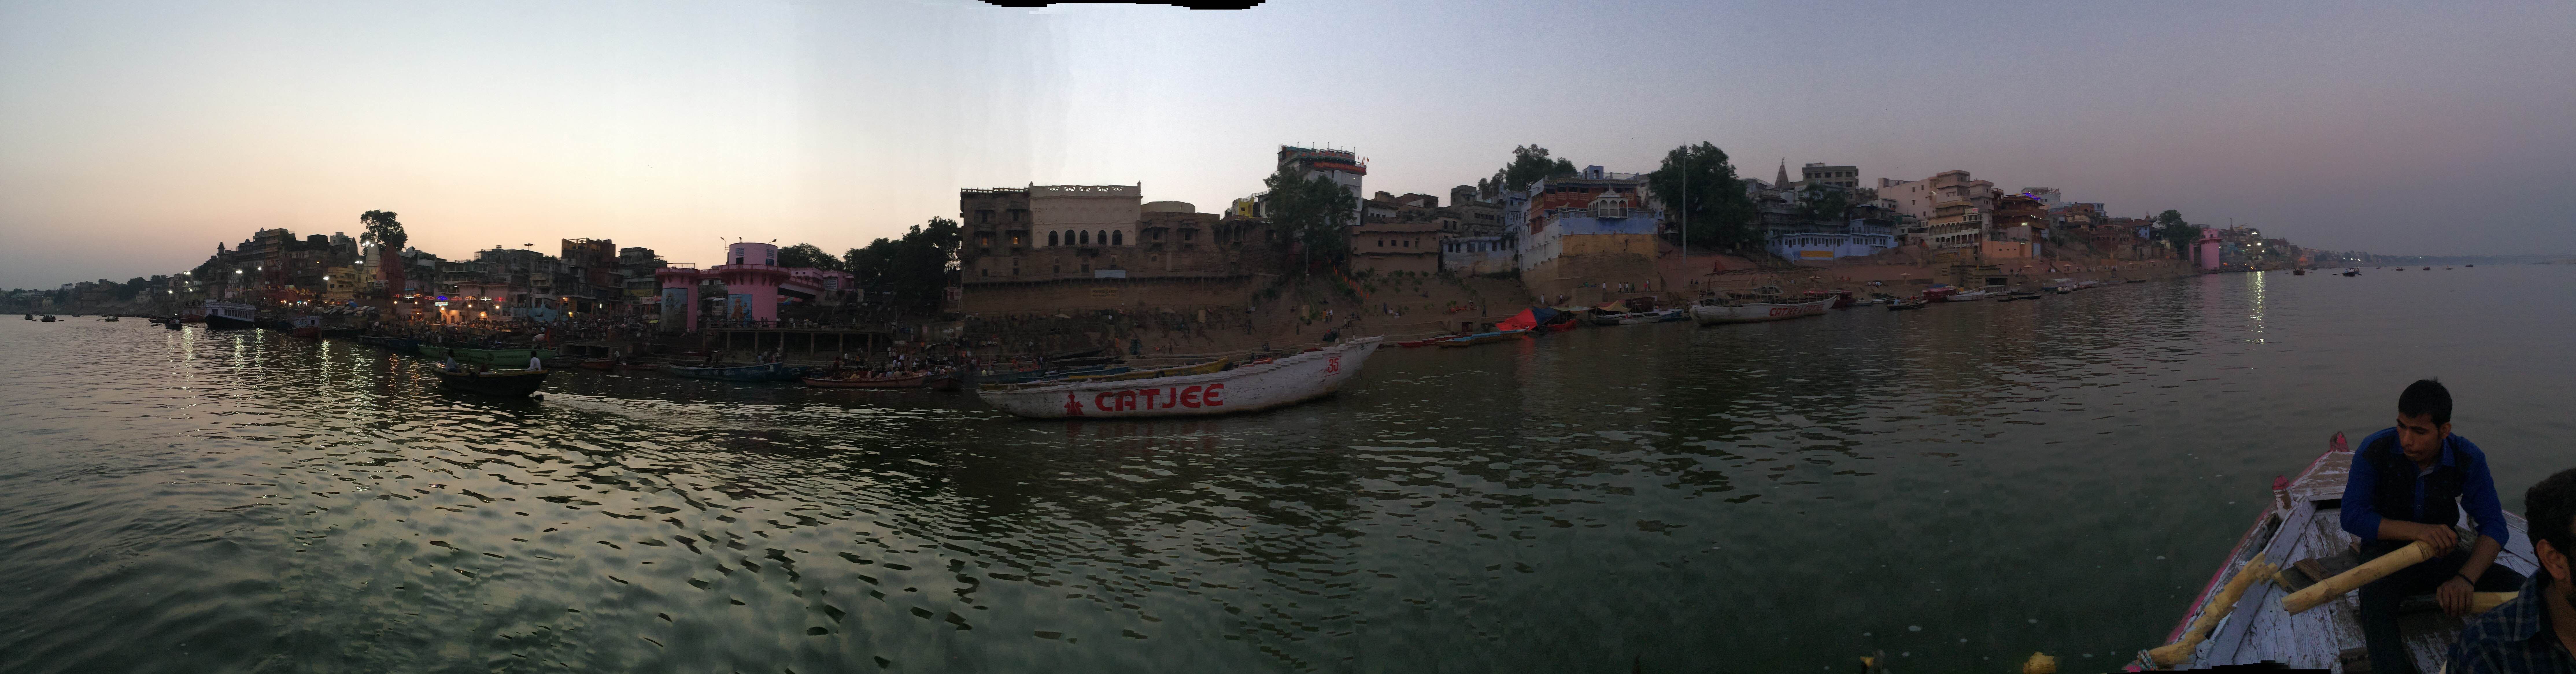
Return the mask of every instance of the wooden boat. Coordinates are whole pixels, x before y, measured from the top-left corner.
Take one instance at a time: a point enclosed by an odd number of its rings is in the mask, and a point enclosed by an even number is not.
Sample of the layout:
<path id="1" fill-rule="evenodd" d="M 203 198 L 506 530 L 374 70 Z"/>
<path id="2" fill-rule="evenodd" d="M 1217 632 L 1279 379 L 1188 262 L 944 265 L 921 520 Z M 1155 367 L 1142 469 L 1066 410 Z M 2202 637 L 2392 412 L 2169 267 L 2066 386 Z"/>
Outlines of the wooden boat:
<path id="1" fill-rule="evenodd" d="M 2343 276 L 2348 277 L 2352 277 L 2360 275 L 2356 267 L 2355 269 L 2349 269 L 2341 274 Z"/>
<path id="2" fill-rule="evenodd" d="M 2302 276 L 2306 275 L 2307 271 L 2305 269 L 2297 268 L 2292 269 L 2292 274 L 2295 276 Z"/>
<path id="3" fill-rule="evenodd" d="M 1412 348 L 1427 346 L 1432 346 L 1442 341 L 1460 336 L 1460 335 L 1438 337 L 1391 343 L 1397 347 Z"/>
<path id="4" fill-rule="evenodd" d="M 927 373 L 904 376 L 865 378 L 802 377 L 802 382 L 809 387 L 826 388 L 887 389 L 920 388 L 929 377 Z"/>
<path id="5" fill-rule="evenodd" d="M 2023 300 L 2034 300 L 2039 299 L 2043 296 L 2038 292 L 2024 291 L 2012 293 L 2008 296 L 2012 299 Z"/>
<path id="6" fill-rule="evenodd" d="M 110 315 L 100 319 L 103 322 L 119 322 L 119 317 L 114 315 Z"/>
<path id="7" fill-rule="evenodd" d="M 1069 381 L 1118 381 L 1204 374 L 1218 372 L 1232 367 L 1233 359 L 1220 359 L 1199 364 L 1157 369 L 1133 370 L 1127 372 L 1110 374 L 1069 375 L 1063 378 Z"/>
<path id="8" fill-rule="evenodd" d="M 1368 337 L 1349 340 L 1334 346 L 1213 373 L 1156 379 L 1151 381 L 1079 381 L 979 387 L 979 396 L 988 404 L 1007 413 L 1029 418 L 1119 418 L 1243 413 L 1287 406 L 1333 394 L 1358 374 L 1382 338 Z"/>
<path id="9" fill-rule="evenodd" d="M 1928 306 L 1928 302 L 1919 299 L 1910 301 L 1901 299 L 1892 301 L 1888 304 L 1887 309 L 1891 311 L 1908 310 L 1919 310 Z"/>
<path id="10" fill-rule="evenodd" d="M 57 322 L 57 318 L 52 315 L 46 315 L 41 318 L 40 322 Z"/>
<path id="11" fill-rule="evenodd" d="M 952 370 L 932 375 L 924 382 L 924 387 L 943 392 L 953 392 L 961 389 L 964 377 L 960 371 Z"/>
<path id="12" fill-rule="evenodd" d="M 1947 297 L 1945 301 L 1954 302 L 1959 302 L 1974 301 L 1984 299 L 1990 295 L 1989 291 L 1979 290 L 1974 291 L 1960 292 Z"/>
<path id="13" fill-rule="evenodd" d="M 312 339 L 320 339 L 322 317 L 309 315 L 300 315 L 289 318 L 287 334 L 294 337 Z"/>
<path id="14" fill-rule="evenodd" d="M 1629 322 L 1634 315 L 1630 313 L 1597 313 L 1588 320 L 1597 326 L 1614 326 L 1633 323 Z"/>
<path id="15" fill-rule="evenodd" d="M 553 350 L 543 349 L 477 349 L 433 346 L 424 344 L 416 348 L 423 357 L 440 360 L 452 357 L 461 363 L 494 366 L 523 365 L 531 356 L 542 360 L 553 359 L 557 354 Z"/>
<path id="16" fill-rule="evenodd" d="M 2283 599 L 2293 591 L 2280 582 L 2311 582 L 2308 574 L 2295 568 L 2304 560 L 2327 561 L 2356 549 L 2360 541 L 2340 528 L 2340 502 L 2353 453 L 2340 432 L 2330 440 L 2328 450 L 2313 461 L 2270 500 L 2187 609 L 2165 643 L 2176 644 L 2203 614 L 2219 616 L 2203 642 L 2177 649 L 2179 662 L 2159 665 L 2148 651 L 2140 651 L 2132 668 L 2203 668 L 2268 661 L 2285 663 L 2290 669 L 2339 670 L 2342 652 L 2365 646 L 2358 621 L 2357 591 L 2293 615 L 2283 608 Z M 2408 619 L 2404 642 L 2420 671 L 2440 672 L 2448 647 L 2455 639 L 2460 622 L 2437 613 Z M 2494 563 L 2529 576 L 2538 570 L 2524 519 L 2509 511 L 2504 514 L 2511 537 Z M 2249 585 L 2232 604 L 2221 604 L 2225 588 L 2256 561 L 2280 573 L 2247 577 Z"/>
<path id="17" fill-rule="evenodd" d="M 548 371 L 540 370 L 499 370 L 479 373 L 469 372 L 452 372 L 434 367 L 431 371 L 437 375 L 447 390 L 503 396 L 524 397 L 539 390 Z"/>
<path id="18" fill-rule="evenodd" d="M 160 324 L 168 330 L 179 330 L 183 329 L 183 324 L 176 320 L 169 320 Z"/>
<path id="19" fill-rule="evenodd" d="M 1508 330 L 1479 333 L 1450 338 L 1436 342 L 1437 347 L 1465 347 L 1514 339 L 1528 334 L 1529 330 Z"/>
<path id="20" fill-rule="evenodd" d="M 788 366 L 782 363 L 767 363 L 755 365 L 720 367 L 665 366 L 663 370 L 672 375 L 689 378 L 744 382 L 761 382 L 794 381 L 801 378 L 805 368 Z"/>
<path id="21" fill-rule="evenodd" d="M 1834 299 L 1820 299 L 1810 302 L 1792 304 L 1776 303 L 1748 303 L 1735 305 L 1699 304 L 1690 307 L 1691 316 L 1701 325 L 1754 322 L 1781 320 L 1825 314 Z"/>
<path id="22" fill-rule="evenodd" d="M 247 329 L 256 327 L 256 311 L 251 305 L 229 302 L 207 302 L 202 306 L 205 324 L 211 329 Z"/>

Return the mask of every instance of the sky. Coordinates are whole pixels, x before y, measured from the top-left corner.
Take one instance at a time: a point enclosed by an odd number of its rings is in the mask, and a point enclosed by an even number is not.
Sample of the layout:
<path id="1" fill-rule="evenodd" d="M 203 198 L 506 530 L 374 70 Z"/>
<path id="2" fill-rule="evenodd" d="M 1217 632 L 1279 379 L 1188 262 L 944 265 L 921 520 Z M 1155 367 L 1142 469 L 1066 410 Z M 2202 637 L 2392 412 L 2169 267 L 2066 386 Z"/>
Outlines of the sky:
<path id="1" fill-rule="evenodd" d="M 972 0 L 852 2 L 0 2 L 0 261 L 0 288 L 175 273 L 261 228 L 357 235 L 362 211 L 397 211 L 417 248 L 455 259 L 481 249 L 589 237 L 654 248 L 671 261 L 713 263 L 723 240 L 806 242 L 837 252 L 958 211 L 958 188 L 1061 184 L 1141 184 L 1146 200 L 1185 200 L 1208 212 L 1259 189 L 1280 144 L 1331 145 L 1370 159 L 1366 190 L 1436 194 L 1494 173 L 1516 145 L 1539 144 L 1577 164 L 1646 172 L 1673 146 L 1706 141 L 1727 150 L 1744 176 L 1769 179 L 1780 162 L 1857 164 L 1865 185 L 1962 169 L 2005 189 L 2045 185 L 2132 217 L 2174 208 L 2199 224 L 2247 223 L 2309 247 L 2402 254 L 2576 253 L 2566 181 L 2576 174 L 2576 3 L 2156 2 L 2152 3 L 1446 2 L 1274 0 L 1247 11 L 1197 11 L 1160 5 L 1003 8 Z"/>

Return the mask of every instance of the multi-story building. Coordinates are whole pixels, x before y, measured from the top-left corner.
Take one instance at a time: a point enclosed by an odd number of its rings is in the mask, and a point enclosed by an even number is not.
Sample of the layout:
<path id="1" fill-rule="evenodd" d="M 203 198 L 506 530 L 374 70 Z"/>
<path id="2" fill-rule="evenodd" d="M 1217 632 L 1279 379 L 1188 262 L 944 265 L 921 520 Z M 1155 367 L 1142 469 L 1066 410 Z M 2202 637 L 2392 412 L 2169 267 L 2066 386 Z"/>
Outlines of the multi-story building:
<path id="1" fill-rule="evenodd" d="M 1664 228 L 1662 214 L 1650 207 L 1651 199 L 1642 174 L 1608 172 L 1591 165 L 1573 177 L 1542 179 L 1516 195 L 1526 200 L 1518 210 L 1521 223 L 1511 228 L 1517 266 L 1529 288 L 1539 296 L 1564 295 L 1572 299 L 1590 301 L 1623 292 L 1651 292 L 1660 272 L 1655 265 Z M 1513 204 L 1506 200 L 1507 213 L 1513 212 Z"/>
<path id="2" fill-rule="evenodd" d="M 1856 165 L 1831 166 L 1821 163 L 1807 163 L 1802 166 L 1800 188 L 1809 185 L 1831 185 L 1847 190 L 1857 190 L 1860 184 Z"/>
<path id="3" fill-rule="evenodd" d="M 1455 237 L 1493 237 L 1503 235 L 1505 229 L 1501 204 L 1480 199 L 1476 188 L 1471 185 L 1460 185 L 1452 188 L 1450 205 L 1444 208 L 1456 222 Z"/>
<path id="4" fill-rule="evenodd" d="M 620 280 L 619 286 L 625 296 L 624 302 L 630 306 L 648 302 L 659 295 L 659 283 L 654 272 L 668 264 L 651 249 L 642 247 L 619 248 L 616 264 Z"/>
<path id="5" fill-rule="evenodd" d="M 1368 168 L 1352 151 L 1344 150 L 1307 148 L 1282 145 L 1277 156 L 1277 165 L 1281 168 L 1292 169 L 1301 179 L 1310 180 L 1322 176 L 1343 188 L 1357 201 L 1364 199 L 1363 184 Z M 1261 205 L 1268 192 L 1264 191 L 1253 196 L 1253 217 L 1269 218 L 1271 214 Z M 1355 208 L 1352 223 L 1358 222 L 1362 214 L 1360 208 Z"/>
<path id="6" fill-rule="evenodd" d="M 1927 220 L 1925 234 L 1928 246 L 1937 251 L 1973 251 L 1980 248 L 1987 238 L 1986 211 L 1963 199 L 1952 199 L 1938 203 Z"/>
<path id="7" fill-rule="evenodd" d="M 1034 248 L 1086 248 L 1123 247 L 1133 241 L 1141 209 L 1141 185 L 1113 185 L 1101 186 L 1067 185 L 1043 186 L 1032 185 L 1026 188 L 1033 229 L 1030 234 Z"/>
<path id="8" fill-rule="evenodd" d="M 563 310 L 579 313 L 611 311 L 611 307 L 624 304 L 626 292 L 618 258 L 619 250 L 610 239 L 561 239 L 560 263 L 553 286 L 559 300 L 564 303 Z"/>
<path id="9" fill-rule="evenodd" d="M 961 244 L 960 257 L 969 259 L 991 255 L 1009 255 L 1031 247 L 1032 219 L 1028 188 L 967 188 L 960 191 L 960 216 L 964 240 Z"/>
<path id="10" fill-rule="evenodd" d="M 2035 257 L 2041 255 L 2051 220 L 2047 208 L 2041 201 L 2024 194 L 2008 194 L 1999 197 L 1993 210 L 1988 214 L 1989 242 L 2027 244 L 2018 246 L 2003 246 L 1986 249 L 1989 257 Z"/>
<path id="11" fill-rule="evenodd" d="M 1997 194 L 1990 181 L 1972 179 L 1968 171 L 1952 169 L 1922 180 L 1908 181 L 1880 179 L 1877 193 L 1880 198 L 1892 200 L 1898 212 L 1926 222 L 1934 219 L 1934 210 L 1942 201 L 1963 200 L 1980 209 L 1992 208 L 1994 198 Z"/>

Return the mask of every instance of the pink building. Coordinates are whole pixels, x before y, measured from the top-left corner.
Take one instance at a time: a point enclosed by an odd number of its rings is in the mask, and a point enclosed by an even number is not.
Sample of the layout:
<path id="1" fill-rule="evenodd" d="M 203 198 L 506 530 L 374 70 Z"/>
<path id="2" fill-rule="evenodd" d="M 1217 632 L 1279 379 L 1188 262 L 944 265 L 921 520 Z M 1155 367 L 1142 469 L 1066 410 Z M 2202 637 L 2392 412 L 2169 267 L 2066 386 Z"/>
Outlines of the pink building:
<path id="1" fill-rule="evenodd" d="M 727 245 L 723 263 L 704 270 L 687 267 L 664 267 L 655 273 L 662 286 L 663 325 L 697 326 L 701 319 L 698 293 L 708 279 L 720 280 L 727 294 L 717 317 L 721 320 L 762 324 L 777 320 L 780 304 L 793 301 L 816 301 L 829 294 L 852 289 L 855 277 L 842 271 L 777 266 L 777 246 L 766 243 L 736 243 Z"/>
<path id="2" fill-rule="evenodd" d="M 2200 238 L 2194 246 L 2195 256 L 2198 267 L 2205 272 L 2216 272 L 2221 264 L 2222 242 L 2219 229 L 2202 229 Z"/>

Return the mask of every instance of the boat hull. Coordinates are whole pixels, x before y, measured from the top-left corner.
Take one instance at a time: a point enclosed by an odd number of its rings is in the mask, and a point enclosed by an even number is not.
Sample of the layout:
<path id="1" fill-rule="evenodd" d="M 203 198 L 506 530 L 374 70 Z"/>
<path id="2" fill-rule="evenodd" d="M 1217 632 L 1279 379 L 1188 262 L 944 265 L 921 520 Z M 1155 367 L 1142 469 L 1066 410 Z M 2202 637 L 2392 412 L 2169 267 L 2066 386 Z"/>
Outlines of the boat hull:
<path id="1" fill-rule="evenodd" d="M 1691 317 L 1701 325 L 1774 321 L 1824 314 L 1834 301 L 1828 299 L 1796 304 L 1758 303 L 1731 306 L 1709 305 L 1695 305 L 1690 308 Z"/>
<path id="2" fill-rule="evenodd" d="M 523 397 L 538 391 L 542 386 L 547 371 L 511 371 L 476 373 L 455 373 L 437 369 L 432 369 L 446 390 L 509 397 Z"/>
<path id="3" fill-rule="evenodd" d="M 1314 351 L 1220 372 L 1138 381 L 1091 381 L 1021 386 L 998 386 L 979 390 L 979 396 L 991 406 L 1016 416 L 1047 419 L 1200 416 L 1253 412 L 1292 405 L 1330 395 L 1355 378 L 1382 338 L 1369 337 Z"/>
<path id="4" fill-rule="evenodd" d="M 727 367 L 705 367 L 667 366 L 662 369 L 672 375 L 687 378 L 742 382 L 767 382 L 794 381 L 802 377 L 803 367 L 792 368 L 781 363 L 770 363 L 758 365 Z"/>
<path id="5" fill-rule="evenodd" d="M 808 377 L 802 378 L 802 382 L 809 387 L 822 388 L 867 389 L 897 389 L 920 388 L 928 378 L 928 374 L 908 377 L 868 379 L 841 379 Z"/>

